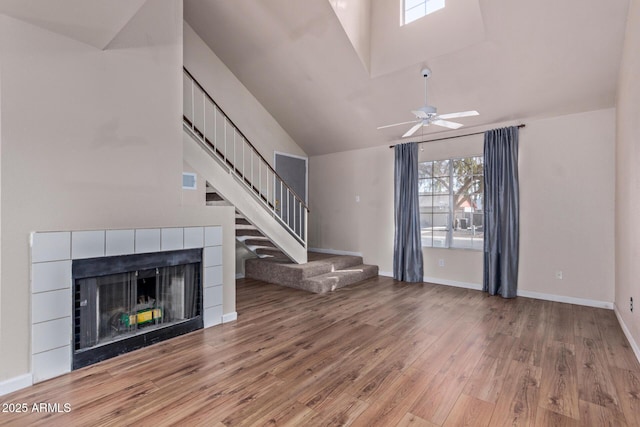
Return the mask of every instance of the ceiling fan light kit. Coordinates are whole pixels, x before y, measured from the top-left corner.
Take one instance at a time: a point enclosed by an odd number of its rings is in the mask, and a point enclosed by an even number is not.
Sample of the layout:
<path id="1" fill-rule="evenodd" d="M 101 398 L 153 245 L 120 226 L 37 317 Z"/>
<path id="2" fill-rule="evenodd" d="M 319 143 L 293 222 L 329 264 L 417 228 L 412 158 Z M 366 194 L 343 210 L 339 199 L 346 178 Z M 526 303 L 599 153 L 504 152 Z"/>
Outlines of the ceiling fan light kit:
<path id="1" fill-rule="evenodd" d="M 422 127 L 431 125 L 431 124 L 451 129 L 459 129 L 463 124 L 446 120 L 445 119 L 466 117 L 480 115 L 477 111 L 473 110 L 461 112 L 444 114 L 438 115 L 436 107 L 428 105 L 427 100 L 427 79 L 431 76 L 432 72 L 429 68 L 422 68 L 421 73 L 425 82 L 425 105 L 411 112 L 415 115 L 417 120 L 392 124 L 379 127 L 376 129 L 380 129 L 407 124 L 415 124 L 406 133 L 402 135 L 403 138 L 410 137 Z"/>

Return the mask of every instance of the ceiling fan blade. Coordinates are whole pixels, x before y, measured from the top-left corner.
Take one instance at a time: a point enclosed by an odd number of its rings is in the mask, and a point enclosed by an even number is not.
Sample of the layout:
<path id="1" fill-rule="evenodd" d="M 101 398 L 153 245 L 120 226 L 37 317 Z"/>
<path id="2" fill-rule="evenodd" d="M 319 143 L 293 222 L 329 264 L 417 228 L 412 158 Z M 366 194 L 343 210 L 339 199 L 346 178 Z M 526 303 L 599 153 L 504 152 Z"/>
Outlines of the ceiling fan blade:
<path id="1" fill-rule="evenodd" d="M 444 120 L 438 120 L 440 119 L 431 121 L 431 125 L 432 124 L 452 129 L 457 129 L 463 126 L 463 124 L 448 121 Z"/>
<path id="2" fill-rule="evenodd" d="M 422 120 L 414 120 L 410 121 L 398 123 L 382 126 L 381 126 L 377 128 L 378 130 L 391 127 L 408 124 L 415 123 L 416 123 Z"/>
<path id="3" fill-rule="evenodd" d="M 411 112 L 417 117 L 423 119 L 424 119 L 428 118 L 428 114 L 424 111 L 418 110 L 412 110 Z"/>
<path id="4" fill-rule="evenodd" d="M 443 119 L 458 118 L 463 117 L 476 116 L 480 114 L 478 112 L 474 110 L 470 110 L 470 111 L 461 112 L 438 115 L 438 118 Z"/>
<path id="5" fill-rule="evenodd" d="M 403 138 L 411 136 L 421 127 L 425 124 L 427 124 L 423 121 L 420 121 L 419 123 L 415 125 L 404 134 L 402 136 Z"/>

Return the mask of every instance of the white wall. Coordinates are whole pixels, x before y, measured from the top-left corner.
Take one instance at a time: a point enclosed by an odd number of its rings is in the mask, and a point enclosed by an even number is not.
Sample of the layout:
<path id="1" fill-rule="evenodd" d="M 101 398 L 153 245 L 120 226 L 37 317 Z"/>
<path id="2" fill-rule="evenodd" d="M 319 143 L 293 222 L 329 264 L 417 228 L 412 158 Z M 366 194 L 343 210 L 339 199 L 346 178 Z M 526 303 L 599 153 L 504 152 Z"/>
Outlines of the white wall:
<path id="1" fill-rule="evenodd" d="M 3 65 L 2 44 L 0 41 L 0 360 L 3 360 L 2 355 L 3 332 L 2 331 L 2 281 L 2 244 L 1 246 L 2 238 L 2 163 L 1 159 L 3 158 L 2 149 L 2 108 L 3 104 L 2 99 L 2 81 L 3 83 L 2 74 Z M 0 25 L 1 27 L 3 17 L 0 15 Z"/>
<path id="2" fill-rule="evenodd" d="M 182 1 L 147 1 L 104 51 L 0 14 L 1 100 L 2 183 L 1 194 L 2 266 L 0 296 L 0 332 L 1 336 L 0 381 L 29 372 L 30 324 L 29 234 L 35 231 L 79 230 L 209 225 L 222 225 L 224 229 L 224 313 L 235 312 L 234 219 L 233 208 L 206 209 L 202 206 L 182 205 L 181 174 L 183 170 L 182 151 Z"/>
<path id="3" fill-rule="evenodd" d="M 613 194 L 614 186 L 614 110 L 609 109 L 528 122 L 520 134 L 520 161 L 521 228 L 519 290 L 605 302 L 613 302 L 614 230 Z M 310 157 L 310 247 L 357 252 L 361 252 L 367 262 L 379 265 L 381 272 L 391 272 L 393 256 L 393 151 L 385 146 L 377 148 Z M 425 277 L 444 283 L 481 286 L 482 280 L 483 256 L 480 251 L 424 248 Z M 425 144 L 420 156 L 424 160 L 482 154 L 483 136 L 469 137 Z M 563 281 L 556 280 L 554 273 L 563 270 Z M 445 267 L 438 267 L 437 259 L 444 259 Z M 355 202 L 356 195 L 360 195 L 360 203 Z"/>
<path id="4" fill-rule="evenodd" d="M 371 0 L 328 0 L 337 16 L 349 39 L 365 68 L 369 71 L 370 65 L 371 16 Z"/>
<path id="5" fill-rule="evenodd" d="M 269 164 L 273 165 L 274 151 L 306 157 L 304 152 L 270 114 L 204 42 L 190 26 L 185 21 L 184 26 L 184 65 L 194 77 L 199 82 L 242 132 L 260 152 Z"/>
<path id="6" fill-rule="evenodd" d="M 381 272 L 391 272 L 393 255 L 393 152 L 386 146 L 311 157 L 309 163 L 309 247 L 362 253 L 365 261 L 379 266 Z M 360 201 L 356 202 L 356 195 Z"/>
<path id="7" fill-rule="evenodd" d="M 406 25 L 400 25 L 402 13 L 402 1 L 370 0 L 371 5 L 370 42 L 370 74 L 375 77 L 413 68 L 416 76 L 421 66 L 427 65 L 424 60 L 429 60 L 429 66 L 436 70 L 454 71 L 449 64 L 439 67 L 435 65 L 440 61 L 453 61 L 452 54 L 471 46 L 480 47 L 487 39 L 479 0 L 459 0 L 446 2 L 446 7 Z M 439 85 L 434 85 L 430 96 L 435 94 L 437 90 L 442 90 L 441 84 L 442 80 L 438 80 Z M 483 67 L 480 62 L 473 65 Z M 440 102 L 439 107 L 446 108 Z M 486 7 L 485 12 L 491 9 Z M 461 72 L 457 70 L 452 74 Z M 469 63 L 463 65 L 468 67 Z"/>
<path id="8" fill-rule="evenodd" d="M 612 303 L 614 298 L 614 206 L 615 172 L 614 150 L 615 132 L 615 109 L 609 109 L 548 119 L 529 123 L 522 131 L 519 158 L 521 209 L 521 233 L 519 279 L 519 289 L 548 294 L 560 295 Z M 563 280 L 554 278 L 557 271 L 563 271 Z"/>
<path id="9" fill-rule="evenodd" d="M 638 79 L 640 72 L 640 1 L 631 0 L 626 31 L 626 36 L 619 80 L 617 107 L 616 177 L 616 275 L 615 304 L 636 345 L 640 345 L 640 207 L 640 83 Z M 634 313 L 629 310 L 629 300 L 632 296 L 635 304 Z M 640 356 L 636 347 L 638 358 Z"/>

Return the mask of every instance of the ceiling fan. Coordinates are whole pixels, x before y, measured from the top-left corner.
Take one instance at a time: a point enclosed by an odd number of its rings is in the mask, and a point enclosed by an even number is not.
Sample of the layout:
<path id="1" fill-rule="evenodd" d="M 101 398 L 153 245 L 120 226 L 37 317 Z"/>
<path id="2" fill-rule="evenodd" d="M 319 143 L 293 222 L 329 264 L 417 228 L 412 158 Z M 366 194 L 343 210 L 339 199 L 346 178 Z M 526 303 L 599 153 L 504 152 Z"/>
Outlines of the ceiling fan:
<path id="1" fill-rule="evenodd" d="M 445 127 L 451 129 L 457 129 L 463 126 L 462 124 L 445 120 L 446 119 L 466 117 L 480 115 L 476 110 L 461 112 L 444 114 L 438 115 L 436 107 L 427 104 L 427 80 L 430 76 L 432 72 L 429 68 L 424 68 L 421 73 L 425 80 L 425 104 L 424 106 L 412 111 L 412 113 L 416 116 L 417 120 L 392 124 L 378 127 L 377 130 L 402 125 L 416 123 L 406 133 L 402 135 L 403 138 L 411 136 L 419 129 L 424 126 L 435 125 Z"/>

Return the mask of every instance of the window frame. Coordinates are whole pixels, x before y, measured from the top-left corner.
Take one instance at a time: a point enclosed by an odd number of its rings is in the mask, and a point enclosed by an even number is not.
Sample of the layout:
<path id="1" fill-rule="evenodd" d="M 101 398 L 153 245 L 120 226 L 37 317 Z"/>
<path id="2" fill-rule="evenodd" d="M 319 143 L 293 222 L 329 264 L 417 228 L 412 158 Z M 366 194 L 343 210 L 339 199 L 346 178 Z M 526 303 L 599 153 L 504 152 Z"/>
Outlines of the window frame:
<path id="1" fill-rule="evenodd" d="M 454 229 L 453 224 L 456 210 L 454 204 L 455 193 L 454 188 L 454 181 L 456 177 L 454 169 L 455 162 L 467 159 L 481 159 L 482 169 L 480 174 L 476 173 L 472 173 L 469 175 L 458 175 L 461 176 L 482 177 L 481 197 L 482 215 L 484 215 L 484 204 L 485 194 L 483 181 L 484 181 L 484 154 L 473 154 L 471 155 L 451 157 L 419 161 L 419 165 L 425 163 L 431 163 L 432 172 L 430 177 L 419 177 L 419 181 L 438 178 L 448 178 L 448 193 L 434 193 L 435 186 L 431 185 L 428 187 L 432 190 L 427 193 L 420 192 L 421 185 L 419 184 L 419 198 L 425 196 L 432 198 L 446 196 L 448 200 L 447 220 L 445 241 L 443 246 L 434 246 L 434 215 L 442 215 L 435 211 L 434 199 L 432 199 L 430 217 L 431 215 L 431 241 L 429 245 L 425 245 L 421 238 L 421 247 L 426 248 L 463 250 L 479 251 L 483 251 L 483 244 L 479 247 L 473 247 L 473 243 L 468 247 L 454 246 Z M 433 165 L 437 162 L 448 162 L 448 170 L 447 175 L 436 176 L 433 172 Z M 420 218 L 422 222 L 423 207 L 420 205 Z M 484 241 L 484 218 L 482 224 L 483 231 L 482 242 Z M 473 217 L 476 213 L 471 213 L 471 220 L 473 226 Z M 420 229 L 422 234 L 423 227 L 421 225 Z"/>
<path id="2" fill-rule="evenodd" d="M 400 1 L 401 11 L 400 17 L 401 15 L 400 25 L 403 26 L 409 24 L 418 20 L 439 10 L 443 9 L 446 5 L 446 0 L 441 0 L 443 5 L 433 10 L 429 10 L 428 4 L 432 1 L 438 1 L 436 0 L 420 0 L 413 6 L 407 9 L 407 4 L 408 0 L 404 0 Z M 418 8 L 422 8 L 420 16 L 414 18 L 410 21 L 407 22 L 407 12 Z"/>

